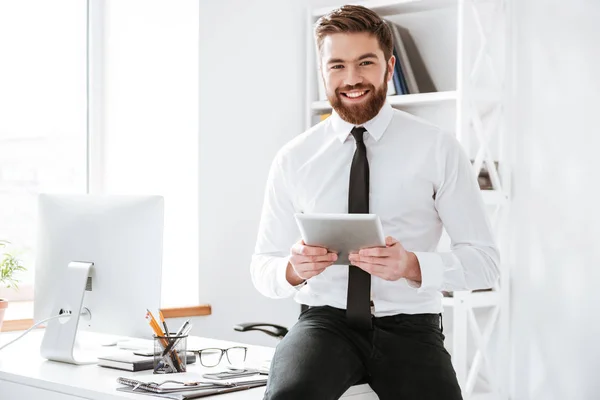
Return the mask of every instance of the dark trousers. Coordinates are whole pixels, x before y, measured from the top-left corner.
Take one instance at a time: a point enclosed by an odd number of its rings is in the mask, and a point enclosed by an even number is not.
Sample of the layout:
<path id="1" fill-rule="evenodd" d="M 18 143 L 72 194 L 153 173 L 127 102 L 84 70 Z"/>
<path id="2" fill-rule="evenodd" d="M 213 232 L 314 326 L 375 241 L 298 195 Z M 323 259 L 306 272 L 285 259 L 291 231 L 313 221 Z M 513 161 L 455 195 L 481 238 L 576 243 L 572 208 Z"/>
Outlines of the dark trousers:
<path id="1" fill-rule="evenodd" d="M 373 329 L 368 331 L 355 330 L 348 326 L 344 310 L 326 306 L 309 308 L 300 315 L 299 320 L 279 344 L 272 360 L 268 383 L 264 400 L 336 400 L 351 386 L 361 381 L 368 383 L 381 400 L 458 400 L 462 397 L 450 356 L 444 347 L 440 316 L 436 314 L 401 314 L 387 317 L 373 318 Z"/>

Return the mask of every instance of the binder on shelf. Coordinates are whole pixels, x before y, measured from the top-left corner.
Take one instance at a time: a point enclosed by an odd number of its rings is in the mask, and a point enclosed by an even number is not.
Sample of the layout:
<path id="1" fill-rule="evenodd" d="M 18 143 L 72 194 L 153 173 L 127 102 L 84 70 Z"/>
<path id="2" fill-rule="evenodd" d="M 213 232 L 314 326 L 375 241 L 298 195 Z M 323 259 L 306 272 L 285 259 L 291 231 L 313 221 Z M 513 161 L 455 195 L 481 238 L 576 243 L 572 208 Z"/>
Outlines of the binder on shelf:
<path id="1" fill-rule="evenodd" d="M 404 76 L 402 67 L 396 50 L 394 47 L 393 54 L 396 59 L 396 62 L 394 68 L 394 76 L 396 77 L 395 82 L 397 92 L 399 95 L 410 94 L 409 90 L 408 90 Z"/>
<path id="2" fill-rule="evenodd" d="M 394 44 L 394 54 L 396 58 L 396 65 L 399 66 L 401 78 L 401 82 L 406 90 L 405 94 L 415 94 L 419 93 L 419 90 L 415 76 L 402 36 L 406 36 L 409 35 L 408 30 L 402 28 L 390 21 L 386 21 L 390 27 L 392 32 Z"/>

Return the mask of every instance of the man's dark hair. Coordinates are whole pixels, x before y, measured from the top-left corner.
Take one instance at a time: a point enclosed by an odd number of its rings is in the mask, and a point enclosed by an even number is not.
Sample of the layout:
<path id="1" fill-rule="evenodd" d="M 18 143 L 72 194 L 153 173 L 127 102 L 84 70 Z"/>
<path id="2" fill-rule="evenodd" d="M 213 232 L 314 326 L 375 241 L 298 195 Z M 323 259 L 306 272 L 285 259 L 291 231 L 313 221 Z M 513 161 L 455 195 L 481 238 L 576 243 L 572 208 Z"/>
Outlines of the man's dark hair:
<path id="1" fill-rule="evenodd" d="M 319 51 L 321 50 L 323 41 L 326 36 L 330 34 L 341 33 L 357 33 L 366 32 L 372 34 L 376 37 L 383 52 L 386 61 L 388 62 L 393 53 L 393 41 L 391 29 L 375 12 L 363 6 L 349 5 L 345 5 L 323 16 L 317 21 L 314 33 Z"/>

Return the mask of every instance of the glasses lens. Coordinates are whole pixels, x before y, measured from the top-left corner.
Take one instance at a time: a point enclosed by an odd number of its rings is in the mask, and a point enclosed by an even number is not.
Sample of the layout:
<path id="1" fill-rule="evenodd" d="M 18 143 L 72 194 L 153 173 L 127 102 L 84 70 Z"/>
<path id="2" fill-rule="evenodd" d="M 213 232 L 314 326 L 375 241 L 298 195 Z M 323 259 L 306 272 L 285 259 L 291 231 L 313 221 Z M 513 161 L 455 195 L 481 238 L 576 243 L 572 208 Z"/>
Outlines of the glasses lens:
<path id="1" fill-rule="evenodd" d="M 241 364 L 245 361 L 246 357 L 246 352 L 247 348 L 243 347 L 233 347 L 228 349 L 227 350 L 227 357 L 230 364 L 234 365 Z"/>
<path id="2" fill-rule="evenodd" d="M 207 367 L 213 367 L 219 364 L 222 354 L 221 349 L 211 348 L 209 349 L 205 349 L 201 350 L 200 354 L 200 358 L 201 364 Z"/>

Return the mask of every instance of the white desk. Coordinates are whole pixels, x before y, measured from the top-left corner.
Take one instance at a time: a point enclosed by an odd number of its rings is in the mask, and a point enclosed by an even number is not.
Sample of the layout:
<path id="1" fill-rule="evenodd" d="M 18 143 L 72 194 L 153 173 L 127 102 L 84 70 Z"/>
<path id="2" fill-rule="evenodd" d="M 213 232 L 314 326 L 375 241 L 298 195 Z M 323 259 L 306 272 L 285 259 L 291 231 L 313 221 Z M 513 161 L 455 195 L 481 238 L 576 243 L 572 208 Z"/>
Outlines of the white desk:
<path id="1" fill-rule="evenodd" d="M 44 331 L 40 329 L 30 333 L 0 352 L 0 400 L 79 400 L 83 399 L 94 400 L 113 400 L 132 399 L 143 400 L 153 398 L 146 396 L 119 392 L 115 389 L 120 386 L 116 381 L 118 377 L 132 377 L 136 379 L 160 380 L 167 379 L 164 375 L 153 375 L 152 371 L 130 372 L 100 367 L 96 365 L 78 366 L 49 361 L 42 358 L 39 353 L 40 345 Z M 216 400 L 259 400 L 263 398 L 264 387 L 210 397 Z M 367 384 L 351 387 L 341 398 L 351 400 L 379 400 Z M 208 347 L 219 347 L 223 348 L 241 344 L 205 338 L 189 337 L 188 348 L 193 349 Z M 248 362 L 259 364 L 263 361 L 272 357 L 274 348 L 248 345 Z M 197 362 L 188 366 L 188 372 L 197 374 L 210 370 L 203 367 Z M 6 343 L 17 336 L 20 332 L 0 333 L 0 344 Z M 176 374 L 177 378 L 185 380 L 185 374 Z M 115 352 L 115 348 L 108 348 L 105 352 Z"/>

